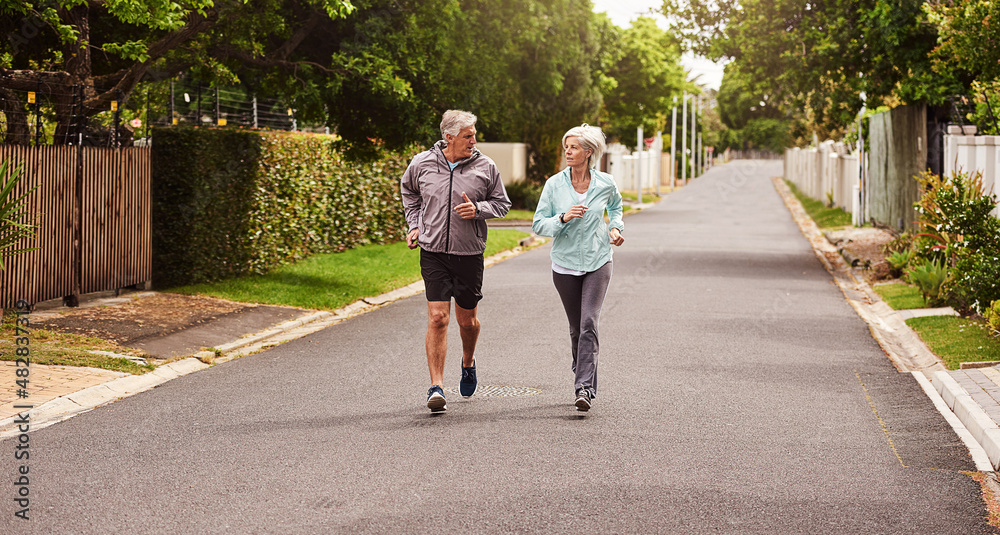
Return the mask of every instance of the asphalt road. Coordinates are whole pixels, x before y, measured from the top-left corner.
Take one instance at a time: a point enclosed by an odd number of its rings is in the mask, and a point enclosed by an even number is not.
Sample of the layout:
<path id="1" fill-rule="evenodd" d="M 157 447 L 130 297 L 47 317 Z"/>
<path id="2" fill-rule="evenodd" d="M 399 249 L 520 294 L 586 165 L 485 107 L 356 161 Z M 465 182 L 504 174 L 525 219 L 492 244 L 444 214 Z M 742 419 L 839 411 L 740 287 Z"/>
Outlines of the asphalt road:
<path id="1" fill-rule="evenodd" d="M 768 178 L 781 173 L 780 163 L 737 162 L 716 168 L 647 211 L 626 218 L 625 245 L 616 252 L 614 273 L 601 324 L 600 390 L 593 409 L 583 418 L 574 408 L 566 322 L 551 281 L 547 246 L 487 269 L 478 364 L 481 384 L 530 395 L 462 398 L 451 393 L 446 414 L 431 417 L 424 404 L 428 380 L 423 344 L 426 304 L 421 294 L 293 342 L 178 379 L 30 435 L 30 521 L 14 520 L 12 499 L 3 500 L 2 532 L 75 533 L 900 533 L 964 534 L 989 533 L 979 487 L 964 471 L 975 470 L 967 451 L 909 375 L 896 372 L 802 237 Z M 446 387 L 457 388 L 460 361 L 457 328 L 453 325 Z M 6 493 L 15 498 L 14 441 L 0 443 L 8 468 Z"/>

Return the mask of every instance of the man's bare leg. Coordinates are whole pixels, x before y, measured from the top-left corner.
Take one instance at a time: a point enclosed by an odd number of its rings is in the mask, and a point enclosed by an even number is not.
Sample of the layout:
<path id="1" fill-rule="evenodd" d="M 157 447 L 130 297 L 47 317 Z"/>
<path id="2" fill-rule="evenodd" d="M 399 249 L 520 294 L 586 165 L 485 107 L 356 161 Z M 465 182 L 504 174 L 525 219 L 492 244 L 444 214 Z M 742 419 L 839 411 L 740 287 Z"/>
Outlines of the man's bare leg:
<path id="1" fill-rule="evenodd" d="M 474 362 L 475 351 L 481 326 L 477 316 L 477 311 L 478 307 L 471 309 L 464 309 L 456 304 L 455 309 L 456 319 L 460 329 L 460 334 L 463 346 L 463 367 L 471 367 Z"/>
<path id="2" fill-rule="evenodd" d="M 432 385 L 443 386 L 443 376 L 447 351 L 447 331 L 450 319 L 450 301 L 428 301 L 428 325 L 425 342 L 429 370 Z M 461 310 L 457 305 L 456 310 Z"/>

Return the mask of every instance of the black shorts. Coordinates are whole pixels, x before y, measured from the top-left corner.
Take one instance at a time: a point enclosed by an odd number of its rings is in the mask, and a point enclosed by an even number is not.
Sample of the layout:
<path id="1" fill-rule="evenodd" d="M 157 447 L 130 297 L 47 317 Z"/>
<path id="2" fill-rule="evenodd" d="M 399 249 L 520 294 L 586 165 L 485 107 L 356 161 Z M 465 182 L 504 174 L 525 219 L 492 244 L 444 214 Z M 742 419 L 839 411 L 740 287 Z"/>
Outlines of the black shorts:
<path id="1" fill-rule="evenodd" d="M 420 257 L 421 273 L 425 286 L 425 290 L 428 301 L 450 301 L 453 297 L 457 305 L 468 310 L 475 309 L 482 298 L 482 287 L 484 267 L 484 255 L 458 255 L 429 252 L 421 249 Z"/>

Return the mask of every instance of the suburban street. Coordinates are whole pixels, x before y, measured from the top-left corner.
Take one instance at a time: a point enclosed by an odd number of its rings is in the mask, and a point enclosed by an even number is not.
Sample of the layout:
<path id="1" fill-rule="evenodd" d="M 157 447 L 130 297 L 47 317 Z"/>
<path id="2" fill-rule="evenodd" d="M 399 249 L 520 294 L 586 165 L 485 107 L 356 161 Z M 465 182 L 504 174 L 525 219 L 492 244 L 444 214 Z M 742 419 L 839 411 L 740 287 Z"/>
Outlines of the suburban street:
<path id="1" fill-rule="evenodd" d="M 625 218 L 625 244 L 614 252 L 614 273 L 602 317 L 599 393 L 589 414 L 575 411 L 566 319 L 551 280 L 548 244 L 487 268 L 480 312 L 482 330 L 477 358 L 480 392 L 469 400 L 457 395 L 461 343 L 452 321 L 446 377 L 448 412 L 432 416 L 424 405 L 429 382 L 425 355 L 426 301 L 422 293 L 266 351 L 222 364 L 31 433 L 31 521 L 13 518 L 15 487 L 9 479 L 0 533 L 794 533 L 963 534 L 992 533 L 968 451 L 910 374 L 897 372 L 810 248 L 769 180 L 782 172 L 780 161 L 740 161 L 716 167 L 647 210 Z M 0 455 L 13 460 L 15 440 L 0 441 Z"/>

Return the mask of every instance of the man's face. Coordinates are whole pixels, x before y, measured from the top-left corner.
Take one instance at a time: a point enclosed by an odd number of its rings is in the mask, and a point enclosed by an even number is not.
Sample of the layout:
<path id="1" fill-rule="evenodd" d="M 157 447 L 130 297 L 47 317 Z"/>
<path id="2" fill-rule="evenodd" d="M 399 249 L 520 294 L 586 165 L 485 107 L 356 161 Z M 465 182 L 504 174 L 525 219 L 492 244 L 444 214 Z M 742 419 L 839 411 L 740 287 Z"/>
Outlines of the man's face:
<path id="1" fill-rule="evenodd" d="M 447 138 L 449 151 L 459 159 L 467 158 L 471 156 L 476 145 L 476 128 L 474 126 L 461 129 L 457 136 L 448 135 Z"/>

